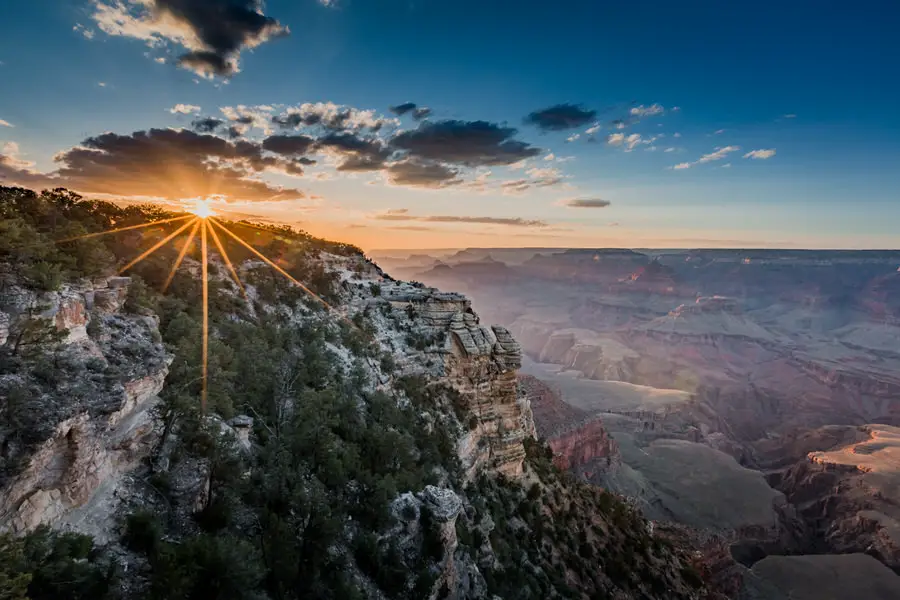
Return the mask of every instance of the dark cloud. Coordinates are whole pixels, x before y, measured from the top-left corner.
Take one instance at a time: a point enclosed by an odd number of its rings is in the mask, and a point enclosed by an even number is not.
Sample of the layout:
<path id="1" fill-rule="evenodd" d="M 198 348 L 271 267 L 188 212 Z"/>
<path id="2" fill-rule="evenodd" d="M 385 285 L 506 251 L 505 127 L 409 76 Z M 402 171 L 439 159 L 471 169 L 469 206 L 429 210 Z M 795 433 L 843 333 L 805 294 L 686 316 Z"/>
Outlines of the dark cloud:
<path id="1" fill-rule="evenodd" d="M 362 137 L 352 133 L 343 132 L 339 133 L 330 133 L 319 138 L 316 143 L 316 149 L 329 151 L 342 156 L 344 160 L 337 167 L 337 171 L 359 172 L 381 170 L 385 165 L 392 152 L 381 140 L 375 137 Z"/>
<path id="2" fill-rule="evenodd" d="M 424 119 L 431 115 L 433 111 L 429 108 L 419 106 L 415 103 L 411 102 L 407 102 L 399 105 L 389 107 L 390 112 L 398 116 L 403 116 L 411 113 L 411 116 L 417 121 Z"/>
<path id="3" fill-rule="evenodd" d="M 586 109 L 579 105 L 569 104 L 559 104 L 529 114 L 525 119 L 525 123 L 546 131 L 561 131 L 582 126 L 594 120 L 598 111 Z"/>
<path id="4" fill-rule="evenodd" d="M 296 175 L 302 174 L 302 163 L 266 155 L 258 144 L 245 141 L 231 142 L 219 137 L 186 130 L 152 129 L 127 135 L 108 133 L 86 139 L 80 145 L 59 154 L 54 160 L 61 166 L 53 175 L 59 184 L 86 193 L 99 193 L 123 196 L 150 196 L 177 199 L 220 194 L 232 199 L 255 200 L 280 200 L 303 198 L 301 190 L 277 187 L 255 178 L 255 174 L 269 169 Z"/>
<path id="5" fill-rule="evenodd" d="M 301 156 L 307 154 L 314 145 L 316 141 L 312 138 L 304 135 L 289 136 L 285 135 L 273 135 L 265 139 L 262 143 L 263 149 L 278 154 L 288 156 Z"/>
<path id="6" fill-rule="evenodd" d="M 610 201 L 598 198 L 573 198 L 571 199 L 567 199 L 561 203 L 565 206 L 575 208 L 604 208 L 611 205 Z"/>
<path id="7" fill-rule="evenodd" d="M 500 217 L 445 216 L 417 216 L 404 213 L 399 213 L 389 212 L 377 215 L 372 218 L 377 220 L 390 221 L 410 221 L 440 223 L 459 223 L 480 224 L 499 225 L 519 227 L 545 227 L 548 225 L 545 221 L 524 219 L 517 217 L 506 218 Z"/>
<path id="8" fill-rule="evenodd" d="M 417 104 L 411 102 L 407 102 L 398 105 L 389 107 L 390 112 L 398 116 L 402 116 L 413 111 L 417 109 Z"/>
<path id="9" fill-rule="evenodd" d="M 211 117 L 206 117 L 193 120 L 190 126 L 196 131 L 202 133 L 212 133 L 225 122 L 221 120 Z"/>
<path id="10" fill-rule="evenodd" d="M 275 37 L 286 35 L 290 32 L 275 19 L 263 14 L 261 0 L 96 0 L 93 18 L 100 29 L 109 34 L 136 38 L 146 42 L 164 41 L 184 47 L 188 51 L 178 59 L 180 65 L 204 76 L 230 76 L 239 71 L 239 55 L 242 50 L 253 48 Z"/>
<path id="11" fill-rule="evenodd" d="M 524 142 L 513 139 L 517 132 L 514 128 L 506 127 L 484 121 L 443 120 L 434 122 L 424 121 L 416 129 L 403 132 L 394 136 L 390 143 L 395 149 L 406 152 L 409 156 L 426 160 L 461 165 L 471 167 L 511 164 L 538 155 L 541 150 Z"/>
<path id="12" fill-rule="evenodd" d="M 425 163 L 413 160 L 408 160 L 390 165 L 386 170 L 389 181 L 395 185 L 432 188 L 438 188 L 461 183 L 458 171 L 442 164 L 434 163 Z"/>

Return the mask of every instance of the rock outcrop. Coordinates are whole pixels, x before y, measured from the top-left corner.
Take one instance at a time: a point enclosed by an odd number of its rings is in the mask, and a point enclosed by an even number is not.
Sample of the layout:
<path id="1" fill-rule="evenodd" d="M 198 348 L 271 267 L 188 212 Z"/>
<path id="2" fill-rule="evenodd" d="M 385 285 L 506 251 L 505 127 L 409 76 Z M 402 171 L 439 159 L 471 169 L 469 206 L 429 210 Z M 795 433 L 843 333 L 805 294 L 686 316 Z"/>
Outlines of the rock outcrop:
<path id="1" fill-rule="evenodd" d="M 523 440 L 535 435 L 530 406 L 527 398 L 517 392 L 516 371 L 521 365 L 521 349 L 508 331 L 501 326 L 487 327 L 481 324 L 468 299 L 458 294 L 448 293 L 403 283 L 383 285 L 381 294 L 394 310 L 406 315 L 418 329 L 416 333 L 436 342 L 420 353 L 409 357 L 405 370 L 412 373 L 425 371 L 441 383 L 452 387 L 461 398 L 463 406 L 472 413 L 476 421 L 460 442 L 459 455 L 465 470 L 471 476 L 483 466 L 511 476 L 520 475 L 525 454 Z"/>
<path id="2" fill-rule="evenodd" d="M 812 446 L 816 438 L 820 439 L 820 450 L 811 450 L 806 457 L 789 467 L 768 474 L 770 482 L 785 494 L 805 523 L 807 536 L 804 542 L 806 551 L 840 553 L 864 552 L 877 558 L 896 571 L 900 570 L 900 461 L 900 429 L 884 425 L 867 425 L 862 427 L 826 428 L 809 433 L 800 441 Z"/>
<path id="3" fill-rule="evenodd" d="M 536 430 L 540 438 L 545 439 L 553 452 L 554 462 L 559 468 L 572 471 L 588 481 L 594 480 L 599 474 L 610 472 L 616 468 L 620 458 L 617 444 L 609 435 L 599 417 L 565 403 L 556 392 L 536 377 L 519 374 L 519 384 L 528 399 L 532 409 Z"/>
<path id="4" fill-rule="evenodd" d="M 16 374 L 0 376 L 0 392 L 19 398 L 26 413 L 17 418 L 17 426 L 0 430 L 5 465 L 22 465 L 5 471 L 0 484 L 0 528 L 21 532 L 42 524 L 65 525 L 103 537 L 114 511 L 108 505 L 122 476 L 150 454 L 158 439 L 158 428 L 151 414 L 167 373 L 168 359 L 160 341 L 156 318 L 120 313 L 127 294 L 128 278 L 114 277 L 64 286 L 57 292 L 38 294 L 17 286 L 8 287 L 0 306 L 18 331 L 27 331 L 37 323 L 46 323 L 59 332 L 60 346 L 42 346 L 36 341 L 30 351 L 36 356 L 52 356 L 58 370 L 52 378 L 39 378 L 29 372 L 29 358 L 18 356 L 11 345 L 29 342 L 27 334 L 8 334 L 5 351 L 11 352 L 22 362 Z"/>

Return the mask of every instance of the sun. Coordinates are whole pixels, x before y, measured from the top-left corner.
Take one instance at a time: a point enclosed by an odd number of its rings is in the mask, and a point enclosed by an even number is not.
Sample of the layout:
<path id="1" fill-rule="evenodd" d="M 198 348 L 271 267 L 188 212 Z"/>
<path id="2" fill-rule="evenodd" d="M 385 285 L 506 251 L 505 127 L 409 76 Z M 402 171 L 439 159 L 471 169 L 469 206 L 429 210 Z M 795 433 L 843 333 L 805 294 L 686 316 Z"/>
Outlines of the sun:
<path id="1" fill-rule="evenodd" d="M 188 201 L 187 212 L 191 213 L 202 219 L 206 219 L 217 215 L 209 199 L 197 198 L 199 199 L 193 199 Z"/>

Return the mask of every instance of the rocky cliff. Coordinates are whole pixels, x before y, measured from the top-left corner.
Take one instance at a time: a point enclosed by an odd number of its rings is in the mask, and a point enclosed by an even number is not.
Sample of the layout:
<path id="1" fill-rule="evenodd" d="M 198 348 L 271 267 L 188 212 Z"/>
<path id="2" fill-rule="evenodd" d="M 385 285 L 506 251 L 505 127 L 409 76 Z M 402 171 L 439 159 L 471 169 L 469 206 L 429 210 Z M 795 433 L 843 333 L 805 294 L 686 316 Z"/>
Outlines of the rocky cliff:
<path id="1" fill-rule="evenodd" d="M 128 291 L 129 278 L 109 277 L 62 286 L 58 292 L 33 292 L 8 279 L 0 297 L 0 308 L 6 328 L 3 336 L 4 374 L 0 376 L 0 389 L 6 401 L 3 411 L 7 418 L 0 434 L 3 451 L 3 472 L 0 478 L 0 527 L 17 532 L 29 530 L 40 524 L 65 525 L 100 535 L 108 528 L 114 512 L 113 497 L 120 480 L 153 450 L 160 430 L 152 414 L 167 373 L 169 358 L 162 346 L 156 317 L 128 313 L 123 310 Z"/>
<path id="2" fill-rule="evenodd" d="M 617 443 L 611 438 L 599 417 L 565 403 L 556 392 L 536 377 L 519 374 L 519 384 L 530 403 L 537 433 L 541 439 L 546 440 L 554 455 L 553 463 L 563 470 L 569 470 L 588 481 L 596 480 L 599 474 L 614 471 L 620 460 Z"/>

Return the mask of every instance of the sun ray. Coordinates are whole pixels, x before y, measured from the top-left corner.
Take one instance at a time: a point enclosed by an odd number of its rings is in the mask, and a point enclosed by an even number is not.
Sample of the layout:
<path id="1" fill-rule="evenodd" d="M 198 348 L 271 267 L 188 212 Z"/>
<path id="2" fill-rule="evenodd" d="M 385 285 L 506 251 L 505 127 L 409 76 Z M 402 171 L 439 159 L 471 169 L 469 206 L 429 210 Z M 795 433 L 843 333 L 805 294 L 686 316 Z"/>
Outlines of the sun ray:
<path id="1" fill-rule="evenodd" d="M 201 410 L 204 415 L 206 411 L 208 389 L 208 347 L 209 329 L 208 318 L 209 314 L 208 307 L 208 267 L 207 228 L 210 227 L 206 219 L 203 219 L 201 223 L 201 243 L 202 265 L 202 361 L 201 384 Z"/>
<path id="2" fill-rule="evenodd" d="M 182 216 L 170 218 L 152 222 L 124 227 L 72 237 L 56 240 L 52 240 L 48 243 L 55 244 L 66 243 L 86 239 L 132 230 L 154 226 L 191 218 L 196 216 L 191 214 Z M 47 243 L 39 243 L 20 247 L 16 250 L 22 250 L 45 245 Z"/>
<path id="3" fill-rule="evenodd" d="M 187 252 L 191 246 L 199 228 L 201 223 L 199 219 L 197 219 L 192 230 L 184 244 L 168 276 L 162 289 L 164 294 L 173 280 Z"/>
<path id="4" fill-rule="evenodd" d="M 239 278 L 238 274 L 233 264 L 228 256 L 222 243 L 218 235 L 213 227 L 209 227 L 208 230 L 215 244 L 220 255 L 223 259 L 233 278 L 240 290 L 245 301 L 249 302 L 249 300 L 245 289 Z"/>
<path id="5" fill-rule="evenodd" d="M 173 239 L 179 234 L 193 224 L 195 222 L 192 220 L 182 226 L 146 251 L 119 270 L 119 274 L 120 274 L 126 271 L 143 260 L 164 245 Z"/>
<path id="6" fill-rule="evenodd" d="M 322 304 L 328 309 L 340 315 L 342 319 L 347 320 L 341 315 L 333 307 L 307 287 L 251 245 L 229 230 L 223 225 L 213 218 L 207 219 L 226 233 L 269 265 Z"/>

